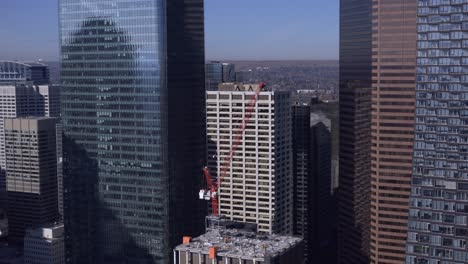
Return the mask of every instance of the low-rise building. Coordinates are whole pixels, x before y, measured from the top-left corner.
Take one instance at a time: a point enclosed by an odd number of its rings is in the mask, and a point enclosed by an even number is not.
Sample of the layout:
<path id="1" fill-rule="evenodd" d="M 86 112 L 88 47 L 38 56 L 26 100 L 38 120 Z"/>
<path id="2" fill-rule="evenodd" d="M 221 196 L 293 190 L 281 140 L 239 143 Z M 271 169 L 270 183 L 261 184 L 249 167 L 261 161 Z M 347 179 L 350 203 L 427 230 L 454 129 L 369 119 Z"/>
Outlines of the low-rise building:
<path id="1" fill-rule="evenodd" d="M 251 224 L 231 222 L 225 222 L 206 229 L 208 230 L 205 234 L 196 238 L 184 237 L 183 243 L 174 249 L 173 256 L 175 264 L 274 264 L 299 264 L 303 263 L 303 238 L 262 233 L 258 233 L 254 231 L 257 228 L 252 228 Z"/>

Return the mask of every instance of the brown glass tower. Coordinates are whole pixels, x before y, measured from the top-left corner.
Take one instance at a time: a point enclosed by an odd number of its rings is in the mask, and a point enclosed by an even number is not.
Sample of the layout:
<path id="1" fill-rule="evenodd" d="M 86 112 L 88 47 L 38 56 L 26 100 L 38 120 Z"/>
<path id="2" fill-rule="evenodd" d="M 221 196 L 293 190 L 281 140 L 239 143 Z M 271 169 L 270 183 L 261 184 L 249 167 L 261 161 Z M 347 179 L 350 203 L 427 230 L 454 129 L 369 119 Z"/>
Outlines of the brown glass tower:
<path id="1" fill-rule="evenodd" d="M 371 180 L 371 263 L 387 264 L 394 263 L 405 263 L 405 246 L 407 231 L 408 208 L 412 167 L 415 97 L 416 36 L 417 0 L 373 0 L 372 33 L 372 55 L 373 59 L 372 68 L 372 146 L 371 155 L 372 159 Z"/>
<path id="2" fill-rule="evenodd" d="M 340 45 L 340 177 L 339 200 L 339 263 L 404 263 L 411 173 L 414 123 L 415 90 L 416 42 L 416 22 L 417 0 L 341 0 Z"/>
<path id="3" fill-rule="evenodd" d="M 339 158 L 340 167 L 339 172 L 338 207 L 338 243 L 339 263 L 348 264 L 369 263 L 369 251 L 370 185 L 370 147 L 371 105 L 372 49 L 372 33 L 371 0 L 340 0 L 340 99 L 339 108 L 340 122 L 339 139 L 340 143 Z"/>

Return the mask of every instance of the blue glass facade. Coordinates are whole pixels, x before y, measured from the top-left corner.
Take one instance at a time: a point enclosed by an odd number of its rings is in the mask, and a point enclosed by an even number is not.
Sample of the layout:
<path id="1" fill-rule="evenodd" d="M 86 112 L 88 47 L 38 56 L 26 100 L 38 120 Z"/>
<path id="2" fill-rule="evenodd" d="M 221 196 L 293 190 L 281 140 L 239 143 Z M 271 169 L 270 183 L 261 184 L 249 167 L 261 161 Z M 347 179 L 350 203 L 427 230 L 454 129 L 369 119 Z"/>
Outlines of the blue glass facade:
<path id="1" fill-rule="evenodd" d="M 416 118 L 412 186 L 411 190 L 406 263 L 411 264 L 459 264 L 468 262 L 468 251 L 467 247 L 468 227 L 468 99 L 468 0 L 418 0 L 417 84 L 416 91 Z"/>
<path id="2" fill-rule="evenodd" d="M 222 63 L 218 62 L 210 62 L 205 65 L 205 73 L 206 77 L 205 78 L 205 87 L 206 91 L 217 91 L 218 89 L 218 85 L 223 82 L 223 67 Z"/>
<path id="3" fill-rule="evenodd" d="M 69 262 L 123 263 L 168 263 L 172 246 L 178 243 L 182 235 L 197 235 L 203 228 L 202 214 L 207 210 L 197 210 L 201 205 L 197 195 L 204 157 L 204 47 L 203 0 L 61 0 L 59 6 L 60 18 L 61 66 L 64 143 L 64 212 L 68 235 L 67 251 Z M 84 166 L 82 175 L 76 167 Z"/>

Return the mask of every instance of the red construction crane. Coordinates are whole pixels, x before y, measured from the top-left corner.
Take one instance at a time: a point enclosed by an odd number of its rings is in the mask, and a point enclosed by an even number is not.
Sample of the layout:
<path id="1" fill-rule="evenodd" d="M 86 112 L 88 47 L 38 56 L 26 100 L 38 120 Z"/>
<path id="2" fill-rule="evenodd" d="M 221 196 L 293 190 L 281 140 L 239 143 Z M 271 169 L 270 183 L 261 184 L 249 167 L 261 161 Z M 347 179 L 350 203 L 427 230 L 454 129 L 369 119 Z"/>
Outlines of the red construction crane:
<path id="1" fill-rule="evenodd" d="M 211 174 L 208 167 L 204 167 L 203 172 L 208 186 L 208 190 L 200 190 L 200 199 L 211 200 L 212 206 L 212 215 L 218 216 L 218 190 L 231 164 L 233 158 L 241 142 L 244 132 L 249 121 L 250 120 L 260 93 L 265 86 L 265 83 L 260 83 L 257 89 L 252 97 L 248 103 L 242 123 L 238 130 L 237 130 L 228 156 L 225 157 L 223 161 L 220 169 L 220 173 L 216 182 L 214 182 Z"/>

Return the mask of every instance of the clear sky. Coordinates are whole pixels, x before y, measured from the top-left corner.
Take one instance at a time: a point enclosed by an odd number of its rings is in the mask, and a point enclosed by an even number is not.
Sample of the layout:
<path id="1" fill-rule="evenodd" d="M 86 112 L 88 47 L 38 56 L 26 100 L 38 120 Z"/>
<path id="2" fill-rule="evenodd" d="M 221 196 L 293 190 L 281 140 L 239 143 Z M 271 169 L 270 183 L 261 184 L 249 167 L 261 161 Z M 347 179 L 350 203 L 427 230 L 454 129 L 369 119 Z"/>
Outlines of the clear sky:
<path id="1" fill-rule="evenodd" d="M 339 14 L 338 0 L 205 0 L 206 59 L 234 59 L 256 60 L 293 59 L 338 59 L 338 34 Z M 34 60 L 38 59 L 51 60 L 58 60 L 58 33 L 57 0 L 0 0 L 0 60 Z"/>

